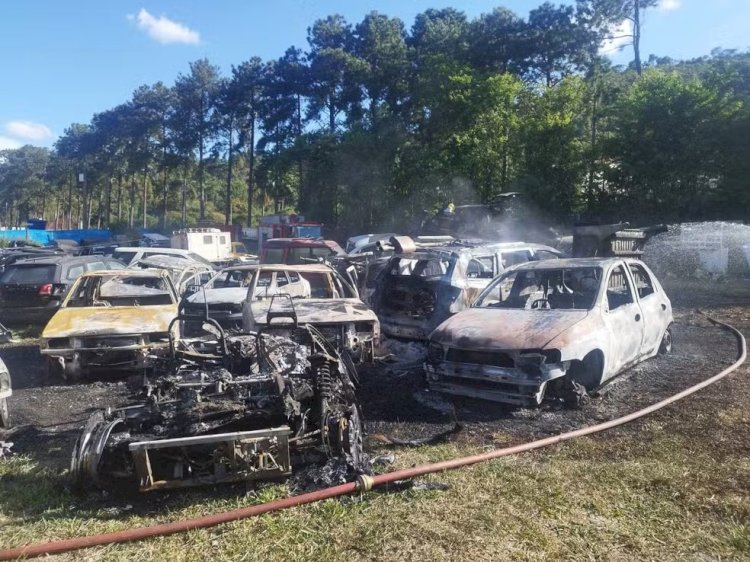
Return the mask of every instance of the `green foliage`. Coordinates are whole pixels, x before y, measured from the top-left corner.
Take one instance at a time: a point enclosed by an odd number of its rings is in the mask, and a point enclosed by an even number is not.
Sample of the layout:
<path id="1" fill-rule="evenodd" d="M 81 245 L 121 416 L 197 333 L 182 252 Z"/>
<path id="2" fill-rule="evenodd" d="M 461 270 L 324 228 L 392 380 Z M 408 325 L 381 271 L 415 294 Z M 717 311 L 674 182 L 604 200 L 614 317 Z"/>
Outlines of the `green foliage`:
<path id="1" fill-rule="evenodd" d="M 637 19 L 655 0 L 578 0 L 574 6 L 543 3 L 524 18 L 501 6 L 472 20 L 456 8 L 430 9 L 417 15 L 409 30 L 401 20 L 373 11 L 353 26 L 338 14 L 316 21 L 309 27 L 307 52 L 292 46 L 278 59 L 265 62 L 255 56 L 231 68 L 228 77 L 206 59 L 193 62 L 171 87 L 161 83 L 139 87 L 126 102 L 93 116 L 89 124 L 72 124 L 57 141 L 54 152 L 28 147 L 0 152 L 0 215 L 5 225 L 21 224 L 30 216 L 44 216 L 62 228 L 82 223 L 128 230 L 145 223 L 167 230 L 199 220 L 253 222 L 264 212 L 295 209 L 343 234 L 382 229 L 409 231 L 425 211 L 445 205 L 489 201 L 503 191 L 520 190 L 544 212 L 564 221 L 581 214 L 635 221 L 721 217 L 746 219 L 750 199 L 750 53 L 718 50 L 691 62 L 653 56 L 641 64 L 637 48 L 641 28 L 633 29 L 634 70 L 615 67 L 597 55 L 598 47 L 623 18 Z"/>

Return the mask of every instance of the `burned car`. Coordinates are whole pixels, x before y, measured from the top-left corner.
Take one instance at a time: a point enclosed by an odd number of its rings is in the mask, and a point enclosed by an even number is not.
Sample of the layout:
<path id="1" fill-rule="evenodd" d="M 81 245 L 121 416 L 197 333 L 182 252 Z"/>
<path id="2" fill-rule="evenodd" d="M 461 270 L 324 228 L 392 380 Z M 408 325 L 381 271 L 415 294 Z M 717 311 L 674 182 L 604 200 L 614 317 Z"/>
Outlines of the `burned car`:
<path id="1" fill-rule="evenodd" d="M 450 316 L 469 307 L 472 302 L 491 280 L 507 268 L 515 264 L 561 257 L 560 252 L 548 246 L 523 243 L 501 243 L 472 246 L 457 241 L 449 245 L 430 248 L 415 248 L 411 251 L 403 251 L 391 257 L 378 275 L 371 300 L 373 308 L 379 319 L 383 333 L 390 336 L 407 339 L 426 340 L 433 329 Z"/>
<path id="2" fill-rule="evenodd" d="M 7 400 L 12 394 L 12 390 L 10 374 L 4 362 L 0 358 L 0 428 L 10 428 L 10 414 Z"/>
<path id="3" fill-rule="evenodd" d="M 176 256 L 156 254 L 152 256 L 144 257 L 128 265 L 127 269 L 155 269 L 164 270 L 168 272 L 179 295 L 195 292 L 215 274 L 215 270 L 204 263 Z"/>
<path id="4" fill-rule="evenodd" d="M 227 336 L 213 320 L 207 328 L 218 336 L 214 342 L 199 338 L 174 342 L 166 374 L 147 385 L 139 402 L 123 408 L 93 413 L 75 444 L 70 471 L 81 488 L 96 486 L 107 489 L 122 489 L 130 483 L 146 491 L 229 482 L 283 479 L 297 466 L 329 459 L 346 464 L 347 471 L 360 472 L 368 466 L 363 447 L 362 417 L 356 394 L 356 371 L 313 326 L 296 326 L 290 340 L 267 330 L 258 333 Z"/>
<path id="5" fill-rule="evenodd" d="M 530 262 L 511 269 L 490 284 L 471 307 L 444 322 L 431 334 L 425 367 L 430 388 L 439 392 L 520 405 L 539 405 L 548 391 L 576 405 L 584 395 L 639 361 L 671 351 L 672 344 L 671 325 L 673 321 L 671 303 L 655 276 L 642 262 L 632 259 L 610 258 L 582 258 Z"/>
<path id="6" fill-rule="evenodd" d="M 379 340 L 380 326 L 377 317 L 359 298 L 357 291 L 338 273 L 330 267 L 322 264 L 294 265 L 280 265 L 240 266 L 224 270 L 211 281 L 206 288 L 189 297 L 182 305 L 187 316 L 197 320 L 207 312 L 210 317 L 226 328 L 236 328 L 241 323 L 242 332 L 252 332 L 268 325 L 276 316 L 293 316 L 299 324 L 310 324 L 317 328 L 341 350 L 345 350 L 356 362 L 371 361 Z M 185 327 L 185 333 L 193 334 L 196 328 Z"/>
<path id="7" fill-rule="evenodd" d="M 41 335 L 40 351 L 46 358 L 49 371 L 75 381 L 94 370 L 129 371 L 148 367 L 151 353 L 168 348 L 170 323 L 177 314 L 177 295 L 169 273 L 163 270 L 139 270 L 100 271 L 85 274 L 76 281 L 58 311 L 47 324 Z"/>

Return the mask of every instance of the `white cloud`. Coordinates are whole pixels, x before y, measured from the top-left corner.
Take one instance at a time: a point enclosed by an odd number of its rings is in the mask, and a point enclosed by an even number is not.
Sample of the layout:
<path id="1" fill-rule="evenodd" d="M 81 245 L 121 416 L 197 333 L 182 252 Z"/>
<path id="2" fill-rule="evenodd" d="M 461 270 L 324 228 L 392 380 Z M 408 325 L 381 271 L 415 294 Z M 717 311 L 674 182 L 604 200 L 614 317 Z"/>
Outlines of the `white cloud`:
<path id="1" fill-rule="evenodd" d="M 667 12 L 676 10 L 681 7 L 681 0 L 661 0 L 657 7 L 658 11 Z"/>
<path id="2" fill-rule="evenodd" d="M 52 131 L 46 126 L 40 123 L 36 123 L 28 121 L 10 121 L 5 124 L 4 129 L 5 133 L 10 137 L 14 139 L 33 141 L 44 141 L 50 139 L 53 135 Z"/>
<path id="3" fill-rule="evenodd" d="M 151 14 L 142 8 L 136 16 L 128 15 L 127 19 L 135 22 L 139 29 L 143 30 L 153 39 L 162 44 L 176 43 L 191 44 L 198 44 L 200 41 L 200 34 L 184 25 L 171 20 L 164 16 L 156 17 Z"/>
<path id="4" fill-rule="evenodd" d="M 11 138 L 4 136 L 0 136 L 0 150 L 13 149 L 19 148 L 21 146 L 21 142 Z"/>
<path id="5" fill-rule="evenodd" d="M 600 52 L 604 54 L 612 54 L 623 48 L 623 47 L 632 43 L 633 23 L 631 20 L 625 20 L 611 31 L 611 38 L 604 41 L 600 48 Z"/>

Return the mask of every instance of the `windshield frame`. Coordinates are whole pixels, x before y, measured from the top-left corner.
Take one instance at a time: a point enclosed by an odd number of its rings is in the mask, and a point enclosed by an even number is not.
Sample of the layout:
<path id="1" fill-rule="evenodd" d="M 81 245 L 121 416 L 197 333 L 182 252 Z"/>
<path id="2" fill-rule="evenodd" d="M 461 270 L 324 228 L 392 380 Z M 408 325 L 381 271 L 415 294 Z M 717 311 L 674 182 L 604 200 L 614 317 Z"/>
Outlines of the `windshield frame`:
<path id="1" fill-rule="evenodd" d="M 120 275 L 104 274 L 105 275 L 85 274 L 77 278 L 59 308 L 69 308 L 82 309 L 95 308 L 103 310 L 115 308 L 148 308 L 160 306 L 177 306 L 179 302 L 179 298 L 173 281 L 171 277 L 167 272 L 160 275 L 132 275 L 132 270 L 123 269 L 115 271 L 124 272 Z M 70 303 L 75 297 L 80 285 L 93 278 L 98 278 L 96 290 L 98 291 L 102 284 L 121 277 L 137 277 L 159 279 L 164 283 L 167 289 L 166 293 L 169 295 L 172 301 L 171 304 L 118 305 L 112 305 L 105 307 L 98 307 L 94 304 L 83 306 L 71 306 Z"/>
<path id="2" fill-rule="evenodd" d="M 603 281 L 608 272 L 600 265 L 590 265 L 581 265 L 537 268 L 531 267 L 512 267 L 506 270 L 487 285 L 473 301 L 470 308 L 504 310 L 520 310 L 529 311 L 542 310 L 565 311 L 572 312 L 589 311 L 595 308 L 598 304 L 600 300 L 602 291 Z M 599 285 L 591 304 L 588 308 L 538 308 L 534 309 L 528 308 L 513 308 L 480 306 L 479 302 L 484 299 L 501 283 L 510 276 L 529 271 L 534 271 L 543 272 L 548 271 L 573 270 L 576 269 L 594 269 L 598 270 L 599 278 Z"/>

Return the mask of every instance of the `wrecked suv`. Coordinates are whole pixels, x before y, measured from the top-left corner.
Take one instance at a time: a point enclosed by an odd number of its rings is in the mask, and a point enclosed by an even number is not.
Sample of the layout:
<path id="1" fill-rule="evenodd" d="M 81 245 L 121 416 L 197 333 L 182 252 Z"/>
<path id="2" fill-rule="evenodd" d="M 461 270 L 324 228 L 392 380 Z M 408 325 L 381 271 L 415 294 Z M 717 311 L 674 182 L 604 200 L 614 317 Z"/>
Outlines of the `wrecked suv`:
<path id="1" fill-rule="evenodd" d="M 487 287 L 470 309 L 457 314 L 442 324 L 431 334 L 425 368 L 430 389 L 444 393 L 496 401 L 516 405 L 539 405 L 549 390 L 572 405 L 578 404 L 583 396 L 632 365 L 657 354 L 671 352 L 672 338 L 670 326 L 673 321 L 671 303 L 655 276 L 642 262 L 632 259 L 606 258 L 554 260 L 524 264 L 510 270 Z"/>
<path id="2" fill-rule="evenodd" d="M 421 340 L 426 340 L 433 329 L 450 316 L 467 308 L 493 278 L 510 266 L 531 261 L 551 259 L 560 257 L 560 252 L 548 246 L 523 243 L 497 243 L 471 247 L 458 242 L 446 246 L 399 253 L 393 256 L 381 270 L 375 282 L 376 287 L 371 300 L 372 306 L 380 321 L 383 333 L 392 337 Z"/>
<path id="3" fill-rule="evenodd" d="M 177 296 L 168 270 L 135 270 L 103 271 L 85 274 L 76 281 L 58 311 L 47 324 L 41 335 L 40 351 L 46 358 L 49 372 L 75 381 L 94 370 L 129 371 L 149 367 L 151 354 L 168 346 L 170 323 L 177 314 Z"/>

